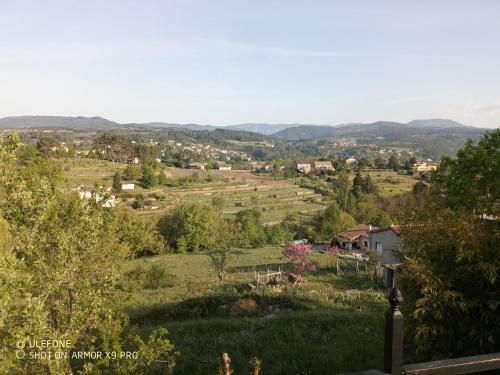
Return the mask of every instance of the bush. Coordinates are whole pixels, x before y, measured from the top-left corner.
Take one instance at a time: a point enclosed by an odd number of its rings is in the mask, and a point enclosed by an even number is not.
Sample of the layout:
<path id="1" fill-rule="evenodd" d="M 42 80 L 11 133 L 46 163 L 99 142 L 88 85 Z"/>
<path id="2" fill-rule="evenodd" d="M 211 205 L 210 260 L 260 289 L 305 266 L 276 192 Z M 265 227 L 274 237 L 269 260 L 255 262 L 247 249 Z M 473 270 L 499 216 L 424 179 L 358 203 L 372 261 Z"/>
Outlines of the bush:
<path id="1" fill-rule="evenodd" d="M 173 287 L 174 285 L 172 278 L 162 266 L 155 264 L 146 272 L 145 277 L 144 283 L 144 287 L 148 289 L 157 289 L 167 287 Z"/>
<path id="2" fill-rule="evenodd" d="M 257 305 L 255 300 L 251 298 L 245 298 L 235 301 L 231 306 L 230 311 L 232 315 L 248 315 L 256 312 L 257 308 Z"/>
<path id="3" fill-rule="evenodd" d="M 169 274 L 161 265 L 156 264 L 148 268 L 140 265 L 126 274 L 129 284 L 131 288 L 136 290 L 141 288 L 152 289 L 156 289 L 168 287 L 173 287 L 175 283 L 174 280 L 176 276 L 175 274 Z"/>

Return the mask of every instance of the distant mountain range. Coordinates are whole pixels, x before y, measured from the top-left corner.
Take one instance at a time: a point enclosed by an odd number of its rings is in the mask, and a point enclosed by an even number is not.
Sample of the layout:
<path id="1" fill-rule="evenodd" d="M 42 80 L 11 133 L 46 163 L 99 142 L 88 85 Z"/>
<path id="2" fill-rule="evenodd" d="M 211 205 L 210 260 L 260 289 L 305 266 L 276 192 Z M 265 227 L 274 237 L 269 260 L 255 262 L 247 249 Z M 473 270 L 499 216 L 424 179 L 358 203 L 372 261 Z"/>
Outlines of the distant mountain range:
<path id="1" fill-rule="evenodd" d="M 300 126 L 292 128 L 287 128 L 271 135 L 274 137 L 285 140 L 313 140 L 338 138 L 342 137 L 347 138 L 358 138 L 362 137 L 367 138 L 387 137 L 391 138 L 397 135 L 400 136 L 404 134 L 419 135 L 425 135 L 431 132 L 436 131 L 447 132 L 447 130 L 454 129 L 460 133 L 466 133 L 470 131 L 484 131 L 484 129 L 470 127 L 451 120 L 432 119 L 430 120 L 415 120 L 406 124 L 404 123 L 381 121 L 365 124 L 349 124 L 334 126 Z"/>
<path id="2" fill-rule="evenodd" d="M 444 119 L 413 120 L 407 123 L 380 121 L 372 123 L 356 123 L 333 125 L 248 123 L 242 124 L 223 126 L 192 124 L 178 124 L 161 122 L 139 123 L 128 123 L 122 124 L 99 117 L 30 116 L 0 117 L 0 129 L 45 128 L 59 128 L 97 130 L 107 130 L 121 128 L 159 128 L 184 129 L 198 131 L 225 129 L 252 132 L 284 140 L 308 140 L 331 139 L 342 137 L 365 138 L 388 138 L 401 137 L 405 135 L 424 136 L 435 131 L 447 133 L 450 128 L 461 134 L 484 132 L 484 129 L 469 127 L 452 120 Z"/>
<path id="3" fill-rule="evenodd" d="M 0 118 L 0 129 L 12 129 L 35 128 L 79 128 L 86 129 L 90 128 L 101 129 L 120 127 L 121 125 L 115 122 L 99 117 L 86 117 L 80 116 L 76 117 L 56 116 L 17 116 L 13 117 L 8 117 Z"/>

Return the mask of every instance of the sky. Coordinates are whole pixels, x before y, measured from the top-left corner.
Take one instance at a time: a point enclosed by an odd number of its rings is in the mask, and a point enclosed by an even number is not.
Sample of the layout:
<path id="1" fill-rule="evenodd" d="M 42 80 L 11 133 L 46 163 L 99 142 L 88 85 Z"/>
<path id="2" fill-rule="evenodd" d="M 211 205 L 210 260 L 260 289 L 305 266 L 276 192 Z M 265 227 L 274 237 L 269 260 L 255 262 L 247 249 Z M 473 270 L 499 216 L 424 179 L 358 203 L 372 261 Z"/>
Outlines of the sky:
<path id="1" fill-rule="evenodd" d="M 406 122 L 414 119 L 433 118 L 450 118 L 468 125 L 494 128 L 500 126 L 500 0 L 364 0 L 84 0 L 0 0 L 0 117 L 26 115 L 101 116 L 117 122 L 148 122 L 193 123 L 222 125 L 252 122 L 333 124 L 382 120 Z"/>

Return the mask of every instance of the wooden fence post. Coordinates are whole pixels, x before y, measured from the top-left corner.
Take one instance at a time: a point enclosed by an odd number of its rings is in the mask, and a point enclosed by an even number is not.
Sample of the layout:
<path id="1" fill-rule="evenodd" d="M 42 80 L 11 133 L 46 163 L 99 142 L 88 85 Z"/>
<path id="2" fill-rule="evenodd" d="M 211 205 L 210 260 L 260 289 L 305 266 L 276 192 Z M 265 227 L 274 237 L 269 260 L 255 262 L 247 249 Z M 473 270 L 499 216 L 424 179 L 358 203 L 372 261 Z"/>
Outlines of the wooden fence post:
<path id="1" fill-rule="evenodd" d="M 231 375 L 233 372 L 231 368 L 231 360 L 228 354 L 229 353 L 223 353 L 223 361 L 224 367 L 223 372 L 224 370 L 224 375 Z"/>
<path id="2" fill-rule="evenodd" d="M 401 293 L 395 285 L 394 274 L 394 269 L 387 268 L 388 275 L 391 288 L 388 297 L 390 307 L 385 314 L 385 326 L 384 349 L 384 370 L 387 374 L 396 375 L 401 375 L 403 362 L 403 346 L 404 328 L 403 315 L 399 309 L 399 305 L 403 300 Z"/>

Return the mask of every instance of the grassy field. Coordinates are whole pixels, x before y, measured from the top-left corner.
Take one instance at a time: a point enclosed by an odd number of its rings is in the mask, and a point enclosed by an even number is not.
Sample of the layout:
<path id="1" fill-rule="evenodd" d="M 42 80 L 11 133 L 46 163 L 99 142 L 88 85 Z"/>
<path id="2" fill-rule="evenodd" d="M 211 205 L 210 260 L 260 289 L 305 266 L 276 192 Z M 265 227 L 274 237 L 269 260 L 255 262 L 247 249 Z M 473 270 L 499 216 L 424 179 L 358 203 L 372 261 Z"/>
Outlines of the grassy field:
<path id="1" fill-rule="evenodd" d="M 377 186 L 379 190 L 379 194 L 384 197 L 388 197 L 412 191 L 414 185 L 417 181 L 415 178 L 409 175 L 398 174 L 397 172 L 390 170 L 366 170 L 362 172 L 362 176 L 370 175 L 373 181 Z M 354 178 L 354 175 L 351 176 Z"/>
<path id="2" fill-rule="evenodd" d="M 382 290 L 374 287 L 366 274 L 348 274 L 336 275 L 333 268 L 334 260 L 325 254 L 315 254 L 314 259 L 319 267 L 318 272 L 307 274 L 305 285 L 280 292 L 265 290 L 253 291 L 246 285 L 253 280 L 255 271 L 288 269 L 278 247 L 267 247 L 260 249 L 237 249 L 230 263 L 230 271 L 226 285 L 220 287 L 205 254 L 172 254 L 151 258 L 128 261 L 125 265 L 128 279 L 123 287 L 132 293 L 127 305 L 131 320 L 145 334 L 158 327 L 169 328 L 171 340 L 181 353 L 176 369 L 176 374 L 217 374 L 222 352 L 229 352 L 236 374 L 250 373 L 249 362 L 254 356 L 262 360 L 262 374 L 322 374 L 343 372 L 380 367 L 382 363 L 383 333 L 383 313 L 387 306 Z M 155 289 L 142 287 L 134 276 L 154 268 L 161 268 L 168 274 L 165 285 Z M 234 309 L 241 299 L 253 299 L 256 304 L 255 310 L 247 311 Z"/>

